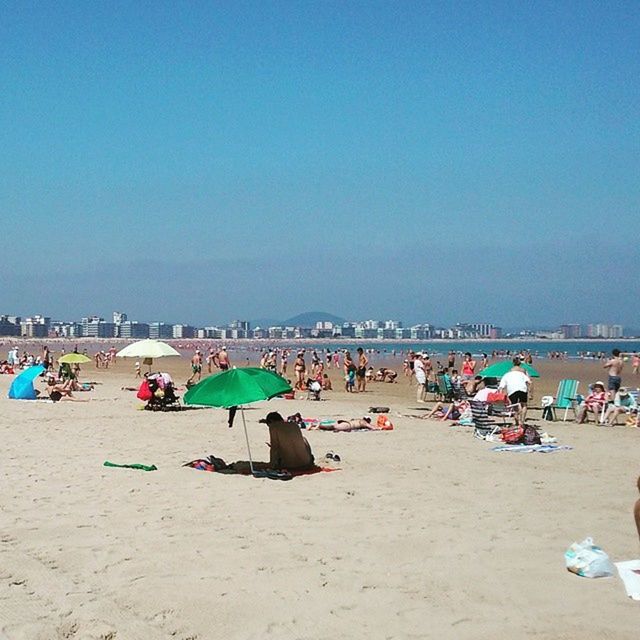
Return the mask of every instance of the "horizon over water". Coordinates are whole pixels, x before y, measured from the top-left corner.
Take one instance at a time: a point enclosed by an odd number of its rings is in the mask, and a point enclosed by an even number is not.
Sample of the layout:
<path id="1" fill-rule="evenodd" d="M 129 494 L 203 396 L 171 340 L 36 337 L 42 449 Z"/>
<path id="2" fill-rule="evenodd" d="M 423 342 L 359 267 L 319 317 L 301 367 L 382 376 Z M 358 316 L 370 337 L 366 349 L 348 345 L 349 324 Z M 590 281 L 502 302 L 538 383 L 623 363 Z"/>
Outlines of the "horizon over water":
<path id="1" fill-rule="evenodd" d="M 640 352 L 640 339 L 630 338 L 599 340 L 528 340 L 524 339 L 498 340 L 380 340 L 290 339 L 245 339 L 235 340 L 204 338 L 169 338 L 160 340 L 170 343 L 183 353 L 188 353 L 197 348 L 206 349 L 225 344 L 233 351 L 244 352 L 262 352 L 272 349 L 306 350 L 322 352 L 340 350 L 354 351 L 359 347 L 371 352 L 404 354 L 409 351 L 428 352 L 430 356 L 445 355 L 451 350 L 458 354 L 470 351 L 475 357 L 486 353 L 490 358 L 493 351 L 512 354 L 527 350 L 536 358 L 547 358 L 550 351 L 564 353 L 570 358 L 579 358 L 579 354 L 610 353 L 612 349 L 617 347 L 624 353 Z M 60 351 L 62 346 L 69 352 L 69 345 L 78 345 L 78 351 L 95 352 L 116 344 L 121 345 L 139 341 L 134 339 L 112 338 L 33 338 L 2 336 L 0 340 L 0 359 L 2 359 L 2 350 L 8 350 L 16 344 L 24 346 L 49 344 L 53 353 Z"/>

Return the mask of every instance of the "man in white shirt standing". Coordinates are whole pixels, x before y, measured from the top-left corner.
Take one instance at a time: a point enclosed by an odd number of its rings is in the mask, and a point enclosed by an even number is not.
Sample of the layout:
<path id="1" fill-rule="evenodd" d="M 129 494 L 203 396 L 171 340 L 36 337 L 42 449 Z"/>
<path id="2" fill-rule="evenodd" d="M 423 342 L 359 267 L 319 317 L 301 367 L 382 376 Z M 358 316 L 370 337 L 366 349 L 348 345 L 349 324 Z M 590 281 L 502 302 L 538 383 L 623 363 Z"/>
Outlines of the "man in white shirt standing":
<path id="1" fill-rule="evenodd" d="M 501 378 L 499 385 L 499 391 L 505 392 L 508 397 L 511 404 L 519 404 L 521 408 L 517 414 L 520 424 L 524 424 L 527 412 L 527 403 L 531 381 L 529 377 L 521 366 L 519 358 L 513 358 L 513 368 Z"/>

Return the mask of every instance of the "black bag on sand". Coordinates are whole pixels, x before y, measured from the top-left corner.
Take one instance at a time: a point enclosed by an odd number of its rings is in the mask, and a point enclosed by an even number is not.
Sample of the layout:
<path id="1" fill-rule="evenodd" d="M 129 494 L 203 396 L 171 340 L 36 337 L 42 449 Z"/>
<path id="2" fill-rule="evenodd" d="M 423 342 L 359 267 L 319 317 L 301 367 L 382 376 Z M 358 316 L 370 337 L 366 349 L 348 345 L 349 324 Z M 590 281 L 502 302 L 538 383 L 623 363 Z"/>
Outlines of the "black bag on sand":
<path id="1" fill-rule="evenodd" d="M 542 419 L 548 421 L 554 421 L 554 419 L 553 410 L 551 406 L 548 406 L 543 408 L 542 415 Z"/>
<path id="2" fill-rule="evenodd" d="M 541 440 L 540 436 L 534 426 L 528 425 L 523 426 L 524 432 L 522 438 L 522 443 L 526 445 L 530 445 L 541 444 Z"/>
<path id="3" fill-rule="evenodd" d="M 388 407 L 369 407 L 369 413 L 388 413 L 391 409 Z"/>

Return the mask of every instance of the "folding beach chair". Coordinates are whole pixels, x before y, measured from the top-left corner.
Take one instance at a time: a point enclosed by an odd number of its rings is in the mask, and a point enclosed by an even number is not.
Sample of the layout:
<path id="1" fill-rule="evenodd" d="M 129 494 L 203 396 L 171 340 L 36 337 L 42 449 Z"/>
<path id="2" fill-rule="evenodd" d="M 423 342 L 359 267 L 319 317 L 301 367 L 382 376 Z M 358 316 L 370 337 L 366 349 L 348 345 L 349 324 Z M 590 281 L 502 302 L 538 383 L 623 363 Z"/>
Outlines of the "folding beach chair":
<path id="1" fill-rule="evenodd" d="M 556 417 L 555 410 L 558 409 L 565 409 L 563 421 L 567 421 L 567 415 L 570 408 L 574 413 L 574 417 L 576 416 L 577 396 L 577 392 L 579 380 L 564 379 L 559 382 L 558 389 L 556 395 L 555 401 L 551 408 L 554 418 Z"/>
<path id="2" fill-rule="evenodd" d="M 465 386 L 461 382 L 456 384 L 452 384 L 452 396 L 453 400 L 466 400 L 470 399 L 469 395 L 466 390 Z"/>
<path id="3" fill-rule="evenodd" d="M 490 416 L 502 418 L 503 424 L 506 424 L 508 418 L 513 418 L 521 409 L 520 403 L 511 404 L 505 401 L 499 401 L 488 404 L 488 412 Z"/>
<path id="4" fill-rule="evenodd" d="M 471 400 L 470 403 L 474 426 L 474 437 L 485 439 L 498 433 L 501 429 L 502 425 L 495 421 L 489 414 L 488 409 L 489 405 L 487 402 Z"/>
<path id="5" fill-rule="evenodd" d="M 440 400 L 445 401 L 449 401 L 453 399 L 453 388 L 450 381 L 443 375 L 437 375 L 438 393 Z"/>

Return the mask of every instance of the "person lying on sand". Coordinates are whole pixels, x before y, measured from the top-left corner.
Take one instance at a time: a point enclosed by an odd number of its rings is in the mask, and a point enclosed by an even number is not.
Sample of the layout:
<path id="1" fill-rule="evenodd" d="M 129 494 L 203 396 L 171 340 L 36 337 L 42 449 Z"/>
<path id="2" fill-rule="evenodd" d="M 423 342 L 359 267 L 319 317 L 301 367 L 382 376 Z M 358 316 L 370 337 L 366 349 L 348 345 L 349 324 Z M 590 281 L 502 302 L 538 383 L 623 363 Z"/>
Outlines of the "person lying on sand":
<path id="1" fill-rule="evenodd" d="M 320 424 L 317 428 L 321 430 L 338 431 L 346 432 L 361 429 L 372 430 L 382 430 L 376 425 L 372 424 L 371 418 L 367 416 L 360 418 L 355 418 L 348 420 L 343 419 L 337 420 L 335 424 Z"/>
<path id="2" fill-rule="evenodd" d="M 87 400 L 77 398 L 73 396 L 72 391 L 75 381 L 70 379 L 62 383 L 56 383 L 54 379 L 50 378 L 47 381 L 46 392 L 51 400 L 55 402 L 62 400 L 69 400 L 73 401 L 86 402 Z"/>

